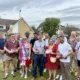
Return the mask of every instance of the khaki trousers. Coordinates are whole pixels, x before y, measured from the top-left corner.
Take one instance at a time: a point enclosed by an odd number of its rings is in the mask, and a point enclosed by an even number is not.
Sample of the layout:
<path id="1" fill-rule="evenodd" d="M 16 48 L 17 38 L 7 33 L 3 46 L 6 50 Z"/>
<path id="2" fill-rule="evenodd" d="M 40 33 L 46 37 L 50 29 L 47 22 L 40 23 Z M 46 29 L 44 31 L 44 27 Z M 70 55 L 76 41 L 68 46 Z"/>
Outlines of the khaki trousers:
<path id="1" fill-rule="evenodd" d="M 71 80 L 71 76 L 70 69 L 70 63 L 62 62 L 60 62 L 60 64 L 62 75 L 62 80 Z"/>

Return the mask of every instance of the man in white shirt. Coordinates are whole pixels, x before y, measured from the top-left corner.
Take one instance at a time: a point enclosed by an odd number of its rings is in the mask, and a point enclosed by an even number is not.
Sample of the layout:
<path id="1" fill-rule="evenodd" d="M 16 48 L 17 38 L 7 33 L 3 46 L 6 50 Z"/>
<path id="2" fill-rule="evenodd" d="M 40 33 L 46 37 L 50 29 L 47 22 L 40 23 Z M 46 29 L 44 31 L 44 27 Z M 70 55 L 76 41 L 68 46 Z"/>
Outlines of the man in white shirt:
<path id="1" fill-rule="evenodd" d="M 64 42 L 64 37 L 60 36 L 62 37 L 58 37 L 60 38 L 60 44 L 58 46 L 58 51 L 61 55 L 60 63 L 62 75 L 62 80 L 71 80 L 70 67 L 70 56 L 72 52 L 72 48 L 71 48 L 70 44 L 69 44 L 66 42 Z"/>
<path id="2" fill-rule="evenodd" d="M 32 80 L 35 80 L 37 72 L 37 68 L 38 66 L 40 76 L 42 77 L 43 76 L 44 62 L 44 58 L 45 48 L 45 44 L 43 40 L 42 39 L 42 35 L 40 34 L 38 35 L 38 39 L 39 40 L 35 41 L 33 48 L 34 55 L 33 60 L 34 58 L 34 63 L 32 72 L 32 76 L 33 76 Z"/>
<path id="3" fill-rule="evenodd" d="M 64 42 L 68 42 L 63 30 L 60 30 L 59 33 L 58 37 L 59 36 L 63 36 L 64 38 Z"/>

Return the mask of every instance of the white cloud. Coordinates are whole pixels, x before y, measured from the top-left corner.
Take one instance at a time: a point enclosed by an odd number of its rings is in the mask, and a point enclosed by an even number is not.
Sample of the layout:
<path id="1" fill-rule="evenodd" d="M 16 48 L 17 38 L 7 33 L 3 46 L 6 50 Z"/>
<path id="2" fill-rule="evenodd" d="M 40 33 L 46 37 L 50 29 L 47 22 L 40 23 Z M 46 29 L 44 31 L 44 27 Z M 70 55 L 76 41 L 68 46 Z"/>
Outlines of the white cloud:
<path id="1" fill-rule="evenodd" d="M 38 26 L 42 21 L 44 21 L 45 18 L 50 17 L 56 17 L 61 19 L 62 23 L 62 24 L 66 24 L 67 23 L 79 25 L 80 23 L 79 24 L 80 18 L 80 13 L 79 15 L 80 11 L 80 1 L 78 0 L 12 0 L 14 1 L 10 0 L 5 0 L 7 1 L 3 0 L 0 0 L 0 12 L 1 10 L 0 15 L 2 18 L 5 18 L 18 19 L 19 17 L 19 12 L 20 8 L 22 10 L 21 15 L 28 23 L 30 25 L 34 25 Z"/>

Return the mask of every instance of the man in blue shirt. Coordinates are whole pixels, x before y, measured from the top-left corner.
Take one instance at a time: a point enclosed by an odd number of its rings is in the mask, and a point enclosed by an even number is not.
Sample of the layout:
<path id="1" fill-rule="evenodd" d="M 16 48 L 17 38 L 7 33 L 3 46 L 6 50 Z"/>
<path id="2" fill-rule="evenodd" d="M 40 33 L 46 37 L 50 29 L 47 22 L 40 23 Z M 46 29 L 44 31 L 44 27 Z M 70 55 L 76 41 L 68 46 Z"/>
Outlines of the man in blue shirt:
<path id="1" fill-rule="evenodd" d="M 3 72 L 5 68 L 5 61 L 4 54 L 5 56 L 4 44 L 6 43 L 6 39 L 3 38 L 3 34 L 1 32 L 0 37 L 0 53 L 2 56 L 1 55 L 3 62 Z"/>
<path id="2" fill-rule="evenodd" d="M 42 76 L 43 76 L 44 62 L 44 58 L 45 48 L 45 44 L 43 39 L 42 41 L 42 35 L 40 33 L 38 36 L 38 40 L 36 41 L 35 42 L 33 47 L 34 57 L 33 56 L 34 62 L 32 74 L 33 76 L 32 80 L 35 80 L 37 72 L 37 68 L 38 66 L 40 76 L 43 78 Z"/>

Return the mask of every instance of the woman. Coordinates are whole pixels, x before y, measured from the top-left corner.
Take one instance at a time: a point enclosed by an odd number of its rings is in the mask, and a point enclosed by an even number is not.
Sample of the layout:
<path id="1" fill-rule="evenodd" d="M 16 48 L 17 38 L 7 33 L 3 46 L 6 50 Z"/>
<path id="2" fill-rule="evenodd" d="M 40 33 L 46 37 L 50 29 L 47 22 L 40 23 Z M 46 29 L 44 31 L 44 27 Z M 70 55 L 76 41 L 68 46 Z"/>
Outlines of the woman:
<path id="1" fill-rule="evenodd" d="M 26 38 L 23 38 L 20 49 L 20 53 L 19 57 L 20 61 L 20 66 L 21 64 L 22 70 L 21 68 L 22 72 L 21 77 L 26 76 L 23 78 L 27 78 L 28 66 L 29 66 L 31 62 L 30 55 L 31 53 L 30 44 L 31 43 L 27 42 Z"/>
<path id="2" fill-rule="evenodd" d="M 57 50 L 57 46 L 54 42 L 53 44 L 53 40 L 49 40 L 49 45 L 46 50 L 46 53 L 47 61 L 45 65 L 45 66 L 49 71 L 49 78 L 46 80 L 51 80 L 52 74 L 54 79 L 55 80 L 56 80 L 56 73 L 59 66 L 59 59 L 57 59 L 57 52 L 56 54 Z"/>

